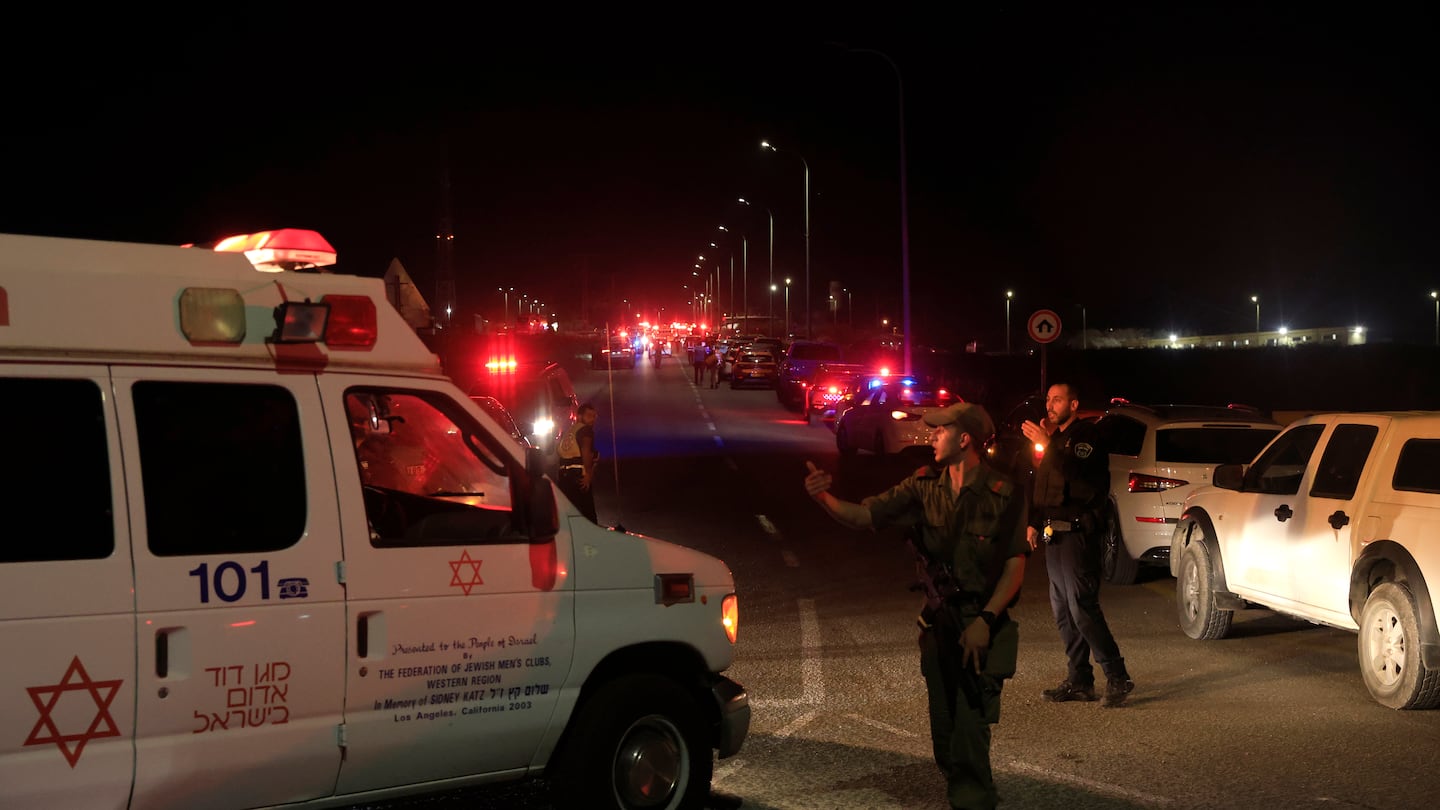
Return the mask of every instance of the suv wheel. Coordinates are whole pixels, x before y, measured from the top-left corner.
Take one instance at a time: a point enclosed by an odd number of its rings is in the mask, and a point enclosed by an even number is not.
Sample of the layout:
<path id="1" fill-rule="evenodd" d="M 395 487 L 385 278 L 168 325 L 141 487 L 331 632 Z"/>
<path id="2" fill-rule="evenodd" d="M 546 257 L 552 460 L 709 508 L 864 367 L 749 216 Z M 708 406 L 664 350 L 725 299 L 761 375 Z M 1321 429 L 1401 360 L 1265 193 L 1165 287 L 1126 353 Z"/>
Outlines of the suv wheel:
<path id="1" fill-rule="evenodd" d="M 1202 541 L 1200 530 L 1196 527 L 1190 541 L 1182 551 L 1175 588 L 1180 626 L 1187 636 L 1197 640 L 1213 640 L 1225 637 L 1229 632 L 1233 619 L 1233 611 L 1219 610 L 1215 607 L 1214 580 L 1209 551 Z"/>
<path id="2" fill-rule="evenodd" d="M 1358 659 L 1364 681 L 1373 698 L 1382 705 L 1396 709 L 1428 709 L 1440 704 L 1440 672 L 1426 667 L 1420 654 L 1421 636 L 1414 597 L 1404 583 L 1384 582 L 1373 590 L 1366 601 L 1359 624 Z"/>
<path id="3" fill-rule="evenodd" d="M 1135 582 L 1139 568 L 1138 561 L 1131 558 L 1125 546 L 1119 516 L 1113 504 L 1109 504 L 1105 509 L 1102 543 L 1101 569 L 1103 578 L 1108 582 L 1118 585 L 1129 585 Z"/>

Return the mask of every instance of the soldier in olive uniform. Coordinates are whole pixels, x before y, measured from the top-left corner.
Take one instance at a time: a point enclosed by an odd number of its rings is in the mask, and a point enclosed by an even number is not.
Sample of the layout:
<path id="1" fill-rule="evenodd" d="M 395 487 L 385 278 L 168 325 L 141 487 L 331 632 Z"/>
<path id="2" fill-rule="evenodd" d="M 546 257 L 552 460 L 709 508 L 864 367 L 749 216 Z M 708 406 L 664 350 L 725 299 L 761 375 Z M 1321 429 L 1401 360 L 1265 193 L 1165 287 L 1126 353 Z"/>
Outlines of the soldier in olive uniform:
<path id="1" fill-rule="evenodd" d="M 983 463 L 983 447 L 994 435 L 993 421 L 981 406 L 971 403 L 958 403 L 923 417 L 932 430 L 935 465 L 923 468 L 888 491 L 856 503 L 840 500 L 830 493 L 831 475 L 808 462 L 807 492 L 837 521 L 853 528 L 912 527 L 932 564 L 943 598 L 930 603 L 920 617 L 921 670 L 927 685 L 934 758 L 947 779 L 949 802 L 953 808 L 995 808 L 998 802 L 990 764 L 990 725 L 998 722 L 1002 682 L 1014 674 L 1018 652 L 1018 626 L 1007 614 L 1019 596 L 1026 558 L 1033 547 L 1025 541 L 1026 507 L 1024 495 L 1011 480 Z"/>
<path id="2" fill-rule="evenodd" d="M 1037 473 L 1027 536 L 1031 543 L 1043 536 L 1052 610 L 1068 658 L 1067 677 L 1056 687 L 1042 691 L 1044 699 L 1055 702 L 1096 700 L 1091 654 L 1107 677 L 1101 707 L 1120 707 L 1134 687 L 1116 641 L 1109 628 L 1099 603 L 1101 538 L 1105 507 L 1109 498 L 1109 459 L 1094 424 L 1076 418 L 1080 402 L 1072 386 L 1063 383 L 1050 386 L 1047 393 L 1047 419 L 1054 426 L 1053 433 L 1032 421 L 1021 426 L 1027 438 L 1045 451 Z"/>

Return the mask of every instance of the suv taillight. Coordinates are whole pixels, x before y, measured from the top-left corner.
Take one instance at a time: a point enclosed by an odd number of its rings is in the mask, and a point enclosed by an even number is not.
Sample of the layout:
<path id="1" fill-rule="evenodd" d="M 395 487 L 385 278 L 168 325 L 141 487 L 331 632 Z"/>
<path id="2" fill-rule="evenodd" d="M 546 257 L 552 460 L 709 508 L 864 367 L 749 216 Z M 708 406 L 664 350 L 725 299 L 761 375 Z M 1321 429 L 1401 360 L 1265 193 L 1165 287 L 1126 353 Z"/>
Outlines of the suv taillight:
<path id="1" fill-rule="evenodd" d="M 1131 493 L 1144 492 L 1160 492 L 1186 485 L 1190 482 L 1183 480 L 1153 476 L 1136 473 L 1131 473 L 1128 480 L 1127 491 Z"/>

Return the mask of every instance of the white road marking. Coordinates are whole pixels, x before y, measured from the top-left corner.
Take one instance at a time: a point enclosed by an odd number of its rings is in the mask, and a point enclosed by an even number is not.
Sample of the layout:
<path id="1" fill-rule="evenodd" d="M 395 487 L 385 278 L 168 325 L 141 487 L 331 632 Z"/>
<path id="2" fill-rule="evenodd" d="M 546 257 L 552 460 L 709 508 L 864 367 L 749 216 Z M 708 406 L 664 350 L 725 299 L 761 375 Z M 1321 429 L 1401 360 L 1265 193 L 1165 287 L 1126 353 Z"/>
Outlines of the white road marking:
<path id="1" fill-rule="evenodd" d="M 717 429 L 714 423 L 710 421 L 707 421 L 707 426 L 710 431 L 715 432 Z"/>
<path id="2" fill-rule="evenodd" d="M 778 535 L 779 534 L 778 530 L 768 518 L 767 516 L 762 514 L 763 515 L 755 515 L 762 528 L 767 534 L 774 535 Z"/>
<path id="3" fill-rule="evenodd" d="M 877 729 L 887 732 L 894 735 L 909 738 L 917 738 L 921 735 L 915 732 L 900 728 L 857 714 L 851 713 L 846 716 Z"/>
<path id="4" fill-rule="evenodd" d="M 799 698 L 765 700 L 751 700 L 751 706 L 758 708 L 774 708 L 818 705 L 823 702 L 825 692 L 821 664 L 820 651 L 823 647 L 814 599 L 799 599 L 797 603 L 800 625 L 800 646 L 802 651 L 801 670 L 801 694 Z"/>
<path id="5" fill-rule="evenodd" d="M 783 728 L 776 732 L 774 736 L 780 739 L 784 739 L 799 731 L 815 719 L 818 714 L 818 710 L 812 710 L 802 715 Z"/>
<path id="6" fill-rule="evenodd" d="M 1000 764 L 998 770 L 1024 773 L 1050 781 L 1059 782 L 1081 787 L 1086 790 L 1151 806 L 1167 806 L 1174 803 L 1171 798 L 1131 790 L 1114 785 L 1058 772 L 1013 759 Z"/>

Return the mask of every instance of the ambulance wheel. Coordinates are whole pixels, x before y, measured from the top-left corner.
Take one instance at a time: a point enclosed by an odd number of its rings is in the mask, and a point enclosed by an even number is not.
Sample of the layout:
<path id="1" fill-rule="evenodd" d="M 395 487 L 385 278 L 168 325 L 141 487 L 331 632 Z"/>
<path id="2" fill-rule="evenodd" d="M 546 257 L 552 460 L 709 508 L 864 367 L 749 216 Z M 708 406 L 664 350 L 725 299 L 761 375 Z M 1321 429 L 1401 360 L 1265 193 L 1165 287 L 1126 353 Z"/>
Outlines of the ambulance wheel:
<path id="1" fill-rule="evenodd" d="M 626 810 L 700 810 L 708 800 L 714 757 L 705 735 L 706 724 L 696 699 L 671 680 L 657 675 L 640 674 L 619 678 L 600 687 L 584 704 L 550 773 L 551 792 L 557 807 Z"/>

